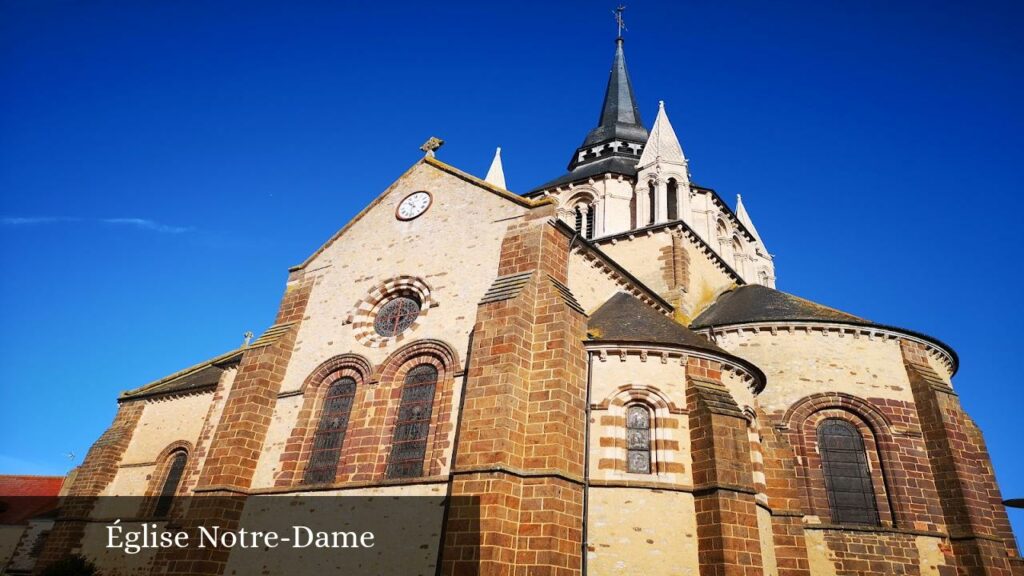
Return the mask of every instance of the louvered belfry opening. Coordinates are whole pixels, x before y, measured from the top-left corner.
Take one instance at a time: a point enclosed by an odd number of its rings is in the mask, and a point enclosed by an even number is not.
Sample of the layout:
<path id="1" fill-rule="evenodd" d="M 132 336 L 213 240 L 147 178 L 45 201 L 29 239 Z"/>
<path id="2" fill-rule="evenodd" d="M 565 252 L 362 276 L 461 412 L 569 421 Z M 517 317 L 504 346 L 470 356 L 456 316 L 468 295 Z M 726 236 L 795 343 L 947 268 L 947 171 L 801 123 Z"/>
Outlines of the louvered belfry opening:
<path id="1" fill-rule="evenodd" d="M 314 437 L 310 461 L 303 480 L 307 484 L 317 484 L 330 483 L 335 480 L 341 453 L 355 395 L 356 381 L 350 377 L 344 377 L 331 384 L 324 401 L 318 426 Z"/>
<path id="2" fill-rule="evenodd" d="M 154 516 L 160 518 L 167 516 L 171 508 L 175 494 L 176 494 L 184 472 L 187 461 L 187 453 L 183 451 L 177 451 L 171 457 L 171 461 L 168 472 L 160 492 L 154 511 Z"/>
<path id="3" fill-rule="evenodd" d="M 875 495 L 862 436 L 853 424 L 841 419 L 826 419 L 818 427 L 818 444 L 833 523 L 842 524 L 880 525 Z"/>
<path id="4" fill-rule="evenodd" d="M 438 370 L 431 364 L 421 364 L 411 369 L 406 376 L 393 436 L 386 474 L 388 478 L 408 478 L 422 476 L 427 439 L 431 419 L 434 394 L 438 378 Z"/>

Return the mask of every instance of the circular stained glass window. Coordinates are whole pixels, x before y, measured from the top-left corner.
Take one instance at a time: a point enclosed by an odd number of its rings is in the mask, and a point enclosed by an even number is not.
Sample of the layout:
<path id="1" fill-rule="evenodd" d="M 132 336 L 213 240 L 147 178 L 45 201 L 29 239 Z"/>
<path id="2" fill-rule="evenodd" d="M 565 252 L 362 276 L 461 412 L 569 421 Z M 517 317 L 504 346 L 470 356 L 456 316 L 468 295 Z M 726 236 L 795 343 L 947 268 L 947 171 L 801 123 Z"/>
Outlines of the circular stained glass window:
<path id="1" fill-rule="evenodd" d="M 413 298 L 406 296 L 400 296 L 392 299 L 381 306 L 375 317 L 374 324 L 375 331 L 380 335 L 386 337 L 396 336 L 410 327 L 420 313 L 420 303 Z"/>

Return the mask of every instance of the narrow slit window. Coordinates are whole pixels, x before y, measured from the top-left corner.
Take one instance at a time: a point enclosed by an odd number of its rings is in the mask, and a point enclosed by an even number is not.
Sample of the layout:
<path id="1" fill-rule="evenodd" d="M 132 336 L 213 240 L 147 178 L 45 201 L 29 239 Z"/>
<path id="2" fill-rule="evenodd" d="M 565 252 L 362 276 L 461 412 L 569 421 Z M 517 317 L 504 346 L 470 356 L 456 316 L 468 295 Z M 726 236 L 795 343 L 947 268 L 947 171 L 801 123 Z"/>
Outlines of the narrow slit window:
<path id="1" fill-rule="evenodd" d="M 840 524 L 854 524 L 879 525 L 879 517 L 863 439 L 858 430 L 849 422 L 839 419 L 826 419 L 818 428 L 818 444 L 831 514 L 833 522 Z"/>
<path id="2" fill-rule="evenodd" d="M 657 202 L 656 187 L 654 183 L 649 183 L 648 198 L 648 224 L 652 224 L 655 223 L 656 213 L 656 204 Z"/>
<path id="3" fill-rule="evenodd" d="M 669 179 L 667 186 L 667 219 L 673 221 L 678 219 L 678 185 L 675 179 Z"/>
<path id="4" fill-rule="evenodd" d="M 326 395 L 314 439 L 309 463 L 304 476 L 304 483 L 309 484 L 331 483 L 335 480 L 341 453 L 355 395 L 356 381 L 350 377 L 343 377 L 330 385 Z"/>
<path id="5" fill-rule="evenodd" d="M 393 435 L 391 451 L 389 456 L 386 474 L 387 478 L 410 478 L 422 476 L 428 434 L 431 421 L 433 400 L 439 372 L 432 364 L 421 364 L 411 369 L 406 376 Z"/>
<path id="6" fill-rule="evenodd" d="M 166 517 L 170 511 L 172 505 L 183 475 L 187 461 L 187 453 L 183 451 L 176 451 L 171 456 L 171 462 L 157 501 L 154 512 L 155 517 Z"/>
<path id="7" fill-rule="evenodd" d="M 632 405 L 627 410 L 626 426 L 627 440 L 627 471 L 631 473 L 646 474 L 651 473 L 651 459 L 650 442 L 651 420 L 650 412 L 646 407 L 639 405 Z"/>
<path id="8" fill-rule="evenodd" d="M 586 224 L 585 237 L 588 239 L 592 239 L 594 236 L 595 210 L 594 205 L 589 205 L 586 216 Z"/>

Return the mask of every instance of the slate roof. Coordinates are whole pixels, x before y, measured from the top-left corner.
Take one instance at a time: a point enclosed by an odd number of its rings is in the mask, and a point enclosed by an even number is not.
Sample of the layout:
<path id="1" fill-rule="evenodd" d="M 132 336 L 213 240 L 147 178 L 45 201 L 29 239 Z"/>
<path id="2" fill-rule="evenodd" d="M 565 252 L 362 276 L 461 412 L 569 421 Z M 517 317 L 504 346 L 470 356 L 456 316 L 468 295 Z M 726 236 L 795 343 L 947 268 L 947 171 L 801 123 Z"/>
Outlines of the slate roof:
<path id="1" fill-rule="evenodd" d="M 738 287 L 720 296 L 715 303 L 695 318 L 691 323 L 691 328 L 695 328 L 742 323 L 770 321 L 816 321 L 839 322 L 863 325 L 874 325 L 869 320 L 780 291 L 761 285 L 753 284 Z"/>
<path id="2" fill-rule="evenodd" d="M 587 135 L 583 143 L 574 153 L 568 166 L 569 172 L 526 193 L 528 195 L 539 191 L 582 180 L 601 174 L 610 173 L 633 176 L 637 174 L 636 165 L 640 158 L 639 149 L 620 146 L 614 149 L 606 147 L 596 156 L 591 153 L 592 149 L 616 142 L 643 146 L 647 142 L 649 134 L 642 122 L 625 61 L 622 38 L 617 38 L 614 57 L 598 123 Z"/>
<path id="3" fill-rule="evenodd" d="M 631 295 L 620 292 L 609 299 L 590 316 L 588 323 L 588 337 L 592 340 L 599 340 L 678 345 L 703 350 L 720 355 L 731 356 L 728 352 L 720 348 L 702 336 L 654 310 Z"/>
<path id="4" fill-rule="evenodd" d="M 237 365 L 241 360 L 244 349 L 236 349 L 185 369 L 138 388 L 124 392 L 120 395 L 120 400 L 128 400 L 157 395 L 195 391 L 216 386 L 222 373 L 228 368 Z"/>
<path id="5" fill-rule="evenodd" d="M 642 122 L 626 66 L 623 48 L 623 39 L 618 37 L 612 67 L 607 85 L 598 126 L 589 132 L 583 144 L 584 147 L 616 139 L 644 143 L 648 137 L 648 132 Z"/>
<path id="6" fill-rule="evenodd" d="M 611 156 L 589 163 L 580 165 L 569 172 L 555 179 L 541 185 L 526 193 L 528 195 L 545 190 L 551 189 L 559 186 L 588 179 L 595 176 L 607 173 L 620 174 L 627 176 L 636 176 L 638 158 L 634 157 Z"/>

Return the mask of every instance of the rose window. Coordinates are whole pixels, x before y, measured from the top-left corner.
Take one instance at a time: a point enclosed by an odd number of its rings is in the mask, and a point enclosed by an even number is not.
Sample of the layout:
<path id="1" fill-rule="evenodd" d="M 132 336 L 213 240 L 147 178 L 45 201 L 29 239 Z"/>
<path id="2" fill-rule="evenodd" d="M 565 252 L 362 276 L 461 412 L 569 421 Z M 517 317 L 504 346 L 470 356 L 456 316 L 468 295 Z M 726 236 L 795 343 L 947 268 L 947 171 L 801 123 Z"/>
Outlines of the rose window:
<path id="1" fill-rule="evenodd" d="M 401 333 L 410 327 L 419 315 L 421 310 L 420 303 L 413 298 L 406 296 L 399 296 L 390 300 L 380 307 L 374 320 L 374 328 L 378 335 L 386 337 L 392 337 Z"/>

